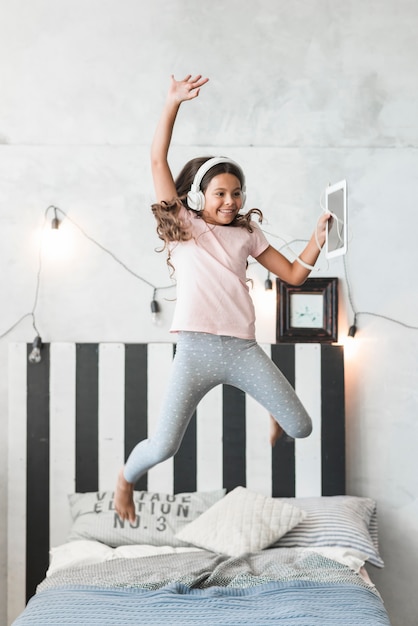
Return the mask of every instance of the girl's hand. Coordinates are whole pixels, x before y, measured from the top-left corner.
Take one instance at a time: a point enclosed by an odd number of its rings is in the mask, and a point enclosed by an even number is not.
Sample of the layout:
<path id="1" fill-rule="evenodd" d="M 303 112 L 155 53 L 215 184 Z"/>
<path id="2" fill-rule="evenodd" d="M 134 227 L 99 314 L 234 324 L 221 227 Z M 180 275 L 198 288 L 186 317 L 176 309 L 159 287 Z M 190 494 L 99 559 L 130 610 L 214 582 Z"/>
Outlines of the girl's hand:
<path id="1" fill-rule="evenodd" d="M 317 242 L 320 245 L 321 249 L 325 242 L 326 232 L 326 225 L 329 220 L 331 226 L 332 217 L 330 213 L 323 213 L 320 217 L 317 224 L 316 230 L 316 234 Z"/>
<path id="2" fill-rule="evenodd" d="M 172 74 L 171 78 L 171 82 L 168 94 L 168 98 L 169 98 L 178 103 L 196 98 L 199 95 L 200 87 L 207 83 L 209 79 L 208 78 L 204 78 L 200 75 L 193 77 L 191 75 L 187 75 L 184 79 L 179 81 L 176 80 Z"/>

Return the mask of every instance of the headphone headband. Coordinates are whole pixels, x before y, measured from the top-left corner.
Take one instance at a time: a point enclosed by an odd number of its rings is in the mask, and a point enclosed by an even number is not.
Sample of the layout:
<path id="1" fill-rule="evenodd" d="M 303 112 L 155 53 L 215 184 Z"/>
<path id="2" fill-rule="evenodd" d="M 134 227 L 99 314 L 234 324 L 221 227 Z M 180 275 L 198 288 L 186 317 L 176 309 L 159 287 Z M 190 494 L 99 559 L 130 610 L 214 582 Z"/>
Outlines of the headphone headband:
<path id="1" fill-rule="evenodd" d="M 187 201 L 189 208 L 198 211 L 202 211 L 204 208 L 204 195 L 201 190 L 200 187 L 202 180 L 206 173 L 215 166 L 222 163 L 228 163 L 236 167 L 240 173 L 242 180 L 243 204 L 245 200 L 245 177 L 242 169 L 238 163 L 227 157 L 213 157 L 203 163 L 195 174 L 194 179 L 187 197 Z"/>

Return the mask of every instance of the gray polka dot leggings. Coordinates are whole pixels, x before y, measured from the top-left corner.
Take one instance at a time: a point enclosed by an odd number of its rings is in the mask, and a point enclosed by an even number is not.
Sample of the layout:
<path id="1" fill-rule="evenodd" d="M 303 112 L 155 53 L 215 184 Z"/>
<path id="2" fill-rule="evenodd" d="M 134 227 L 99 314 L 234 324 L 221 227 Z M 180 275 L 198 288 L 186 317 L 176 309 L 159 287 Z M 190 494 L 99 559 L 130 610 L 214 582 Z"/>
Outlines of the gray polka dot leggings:
<path id="1" fill-rule="evenodd" d="M 312 422 L 292 387 L 278 368 L 255 341 L 196 332 L 181 332 L 178 336 L 177 347 L 156 430 L 151 437 L 140 442 L 131 452 L 124 469 L 124 476 L 128 482 L 134 483 L 153 466 L 171 457 L 177 452 L 189 422 L 200 400 L 214 387 L 221 384 L 231 385 L 249 394 L 266 409 L 276 419 L 287 434 L 293 437 L 303 438 L 308 436 L 312 429 Z"/>

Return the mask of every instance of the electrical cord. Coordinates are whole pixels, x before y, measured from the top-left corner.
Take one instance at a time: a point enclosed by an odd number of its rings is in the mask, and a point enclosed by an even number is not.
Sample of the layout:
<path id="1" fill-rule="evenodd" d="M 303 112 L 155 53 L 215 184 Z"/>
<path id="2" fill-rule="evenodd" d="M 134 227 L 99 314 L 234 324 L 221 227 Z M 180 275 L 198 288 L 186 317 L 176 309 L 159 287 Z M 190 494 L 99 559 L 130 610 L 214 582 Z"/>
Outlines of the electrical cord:
<path id="1" fill-rule="evenodd" d="M 54 212 L 55 229 L 59 224 L 59 219 L 57 223 L 57 212 L 61 213 L 83 236 L 112 258 L 117 263 L 130 274 L 154 290 L 151 303 L 151 312 L 155 314 L 160 310 L 156 298 L 157 292 L 174 288 L 175 284 L 160 287 L 155 285 L 151 282 L 133 270 L 120 259 L 110 250 L 91 236 L 74 220 L 63 210 L 53 205 L 49 205 L 45 211 L 40 244 L 38 254 L 38 267 L 36 278 L 35 295 L 31 311 L 23 315 L 11 326 L 7 330 L 0 334 L 0 340 L 7 336 L 12 331 L 24 320 L 30 316 L 32 319 L 32 325 L 37 335 L 35 339 L 40 338 L 40 334 L 36 320 L 36 311 L 38 303 L 42 269 L 42 263 L 43 241 L 48 214 L 52 209 Z M 390 322 L 397 324 L 407 329 L 418 330 L 418 326 L 412 325 L 382 314 L 366 311 L 358 311 L 354 304 L 345 255 L 343 258 L 344 270 L 344 276 L 347 287 L 347 294 L 350 306 L 352 310 L 354 318 L 353 323 L 349 330 L 349 335 L 353 337 L 357 330 L 357 321 L 360 316 L 369 316 L 383 319 Z M 295 256 L 295 260 L 301 261 L 296 254 L 289 246 L 296 243 L 307 243 L 306 239 L 294 239 L 289 242 L 287 242 L 281 237 L 262 228 L 264 233 L 281 240 L 283 244 L 278 250 L 288 249 Z M 315 269 L 319 272 L 321 268 L 315 268 L 302 262 L 302 265 L 306 266 L 310 269 Z"/>
<path id="2" fill-rule="evenodd" d="M 48 207 L 47 211 L 52 208 L 61 212 L 83 235 L 87 239 L 93 243 L 102 250 L 102 251 L 111 256 L 112 259 L 119 264 L 128 272 L 136 278 L 144 283 L 153 289 L 154 293 L 158 290 L 170 288 L 173 286 L 166 287 L 162 287 L 158 288 L 152 283 L 143 277 L 138 274 L 130 268 L 122 261 L 110 250 L 96 240 L 91 236 L 80 226 L 64 211 L 55 207 Z"/>
<path id="3" fill-rule="evenodd" d="M 38 254 L 38 268 L 36 278 L 35 295 L 31 311 L 22 316 L 10 327 L 0 335 L 0 340 L 7 336 L 11 332 L 27 317 L 32 317 L 32 325 L 37 335 L 40 336 L 36 321 L 36 312 L 39 296 L 42 268 L 43 267 L 42 260 L 43 244 L 45 229 L 47 222 L 48 214 L 52 209 L 55 215 L 54 219 L 55 223 L 54 228 L 58 228 L 59 220 L 57 223 L 57 212 L 63 215 L 73 226 L 77 228 L 82 235 L 111 257 L 114 261 L 123 267 L 126 271 L 145 284 L 152 288 L 153 294 L 151 304 L 152 312 L 155 313 L 157 292 L 167 290 L 175 287 L 175 285 L 157 286 L 152 283 L 145 278 L 134 271 L 122 261 L 110 250 L 91 236 L 74 220 L 63 210 L 53 205 L 49 205 L 45 211 Z"/>
<path id="4" fill-rule="evenodd" d="M 286 249 L 293 255 L 295 261 L 296 261 L 304 267 L 309 270 L 318 272 L 321 271 L 326 271 L 319 267 L 313 266 L 309 264 L 304 262 L 291 247 L 292 244 L 299 243 L 308 243 L 308 240 L 302 239 L 294 239 L 287 243 L 284 238 L 280 236 L 270 232 L 264 229 L 260 229 L 265 233 L 272 237 L 279 239 L 284 243 L 278 249 L 279 253 Z M 317 236 L 316 229 L 315 231 L 315 237 L 317 245 L 320 251 L 322 249 L 318 241 Z M 326 270 L 329 266 L 328 260 Z"/>
<path id="5" fill-rule="evenodd" d="M 401 321 L 385 315 L 367 311 L 359 311 L 356 309 L 352 295 L 352 291 L 348 273 L 346 256 L 343 257 L 344 274 L 347 290 L 347 297 L 353 313 L 353 322 L 349 329 L 349 336 L 354 337 L 357 330 L 357 321 L 360 316 L 367 316 L 380 318 L 399 325 L 405 328 L 413 330 L 418 330 L 418 326 L 408 324 Z"/>

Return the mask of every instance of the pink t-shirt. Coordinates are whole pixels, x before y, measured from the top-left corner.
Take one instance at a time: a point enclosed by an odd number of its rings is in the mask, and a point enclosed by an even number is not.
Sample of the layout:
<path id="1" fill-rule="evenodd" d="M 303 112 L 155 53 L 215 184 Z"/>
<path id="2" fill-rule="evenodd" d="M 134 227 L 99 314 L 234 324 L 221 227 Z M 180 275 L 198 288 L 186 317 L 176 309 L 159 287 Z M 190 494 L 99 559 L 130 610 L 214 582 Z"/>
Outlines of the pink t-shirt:
<path id="1" fill-rule="evenodd" d="M 177 299 L 171 332 L 186 331 L 204 332 L 219 335 L 224 335 L 247 339 L 255 339 L 255 313 L 246 278 L 246 264 L 249 256 L 258 257 L 270 244 L 257 224 L 253 222 L 253 233 L 249 232 L 246 228 L 233 226 L 215 226 L 207 223 L 192 212 L 185 209 L 179 216 L 190 224 L 192 238 L 185 242 L 171 244 L 171 261 L 175 269 L 175 277 L 177 281 Z"/>

